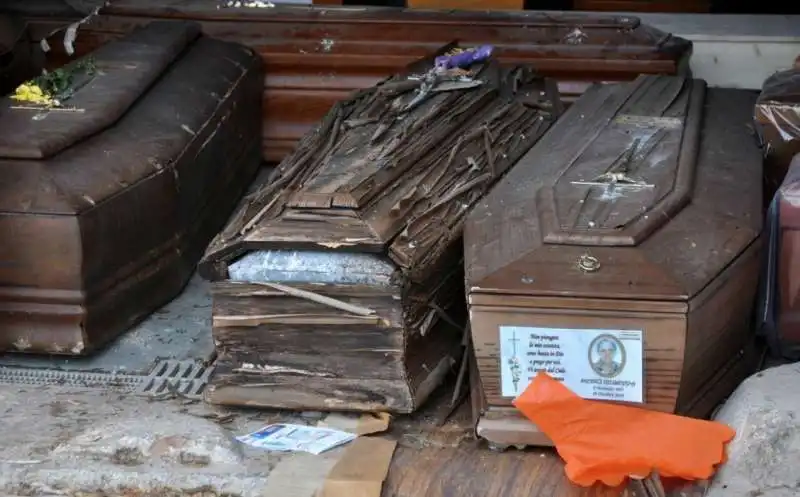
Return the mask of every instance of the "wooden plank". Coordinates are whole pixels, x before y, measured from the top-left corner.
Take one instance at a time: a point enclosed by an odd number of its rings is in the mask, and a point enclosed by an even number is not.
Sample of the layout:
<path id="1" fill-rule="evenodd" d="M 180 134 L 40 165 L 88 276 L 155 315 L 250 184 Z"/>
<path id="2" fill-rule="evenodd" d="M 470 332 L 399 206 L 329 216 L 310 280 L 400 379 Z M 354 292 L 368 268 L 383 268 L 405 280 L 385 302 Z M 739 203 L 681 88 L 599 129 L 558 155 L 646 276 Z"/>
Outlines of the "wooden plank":
<path id="1" fill-rule="evenodd" d="M 598 485 L 587 488 L 579 487 L 569 482 L 564 471 L 564 463 L 553 449 L 539 448 L 524 450 L 511 449 L 500 452 L 489 450 L 484 443 L 478 443 L 473 437 L 473 426 L 469 406 L 464 403 L 443 426 L 434 426 L 447 410 L 451 383 L 428 406 L 414 416 L 394 418 L 391 433 L 399 441 L 382 496 L 459 497 L 591 497 L 646 497 L 635 493 L 638 485 L 632 484 L 625 488 L 610 488 Z M 664 479 L 662 484 L 668 497 L 702 497 L 704 486 L 702 482 L 680 482 Z"/>

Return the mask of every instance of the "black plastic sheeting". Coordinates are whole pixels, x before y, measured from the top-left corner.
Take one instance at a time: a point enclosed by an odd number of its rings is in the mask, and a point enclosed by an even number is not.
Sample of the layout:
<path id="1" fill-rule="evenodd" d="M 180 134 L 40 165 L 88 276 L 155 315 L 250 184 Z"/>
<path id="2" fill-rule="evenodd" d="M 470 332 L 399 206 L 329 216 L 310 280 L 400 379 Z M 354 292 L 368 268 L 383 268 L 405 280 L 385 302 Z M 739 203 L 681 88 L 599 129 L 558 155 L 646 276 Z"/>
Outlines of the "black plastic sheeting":
<path id="1" fill-rule="evenodd" d="M 777 281 L 779 256 L 780 236 L 779 194 L 776 194 L 770 203 L 766 216 L 764 228 L 765 246 L 762 252 L 762 264 L 756 311 L 756 327 L 759 335 L 765 339 L 771 355 L 781 357 L 791 353 L 781 344 L 778 326 L 778 316 L 780 311 L 779 286 Z"/>

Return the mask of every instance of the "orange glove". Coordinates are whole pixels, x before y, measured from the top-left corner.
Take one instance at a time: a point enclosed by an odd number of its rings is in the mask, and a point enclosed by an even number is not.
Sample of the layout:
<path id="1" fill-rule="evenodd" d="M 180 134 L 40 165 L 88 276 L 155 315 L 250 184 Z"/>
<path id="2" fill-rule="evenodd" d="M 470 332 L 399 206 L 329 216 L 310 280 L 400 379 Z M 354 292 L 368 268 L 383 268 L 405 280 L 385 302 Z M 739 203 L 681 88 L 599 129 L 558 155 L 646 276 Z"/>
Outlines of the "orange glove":
<path id="1" fill-rule="evenodd" d="M 529 386 L 513 403 L 517 408 L 554 442 L 557 451 L 566 463 L 566 476 L 577 485 L 588 487 L 598 481 L 612 487 L 620 486 L 630 475 L 642 478 L 656 470 L 661 476 L 693 480 L 708 479 L 725 459 L 725 444 L 735 437 L 734 430 L 720 423 L 695 419 L 637 408 L 582 399 L 562 384 L 540 371 Z"/>

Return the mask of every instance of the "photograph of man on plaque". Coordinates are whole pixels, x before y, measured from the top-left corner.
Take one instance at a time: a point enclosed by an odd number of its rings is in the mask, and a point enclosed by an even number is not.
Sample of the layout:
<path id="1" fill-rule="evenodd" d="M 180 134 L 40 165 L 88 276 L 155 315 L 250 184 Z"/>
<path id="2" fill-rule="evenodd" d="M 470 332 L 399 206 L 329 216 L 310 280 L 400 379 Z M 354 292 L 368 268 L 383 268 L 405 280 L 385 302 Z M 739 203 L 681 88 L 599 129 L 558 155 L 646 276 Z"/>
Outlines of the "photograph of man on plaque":
<path id="1" fill-rule="evenodd" d="M 589 360 L 592 370 L 598 375 L 604 378 L 612 378 L 620 374 L 625 367 L 626 353 L 624 346 L 620 340 L 614 336 L 609 334 L 598 335 L 590 344 L 589 349 Z"/>

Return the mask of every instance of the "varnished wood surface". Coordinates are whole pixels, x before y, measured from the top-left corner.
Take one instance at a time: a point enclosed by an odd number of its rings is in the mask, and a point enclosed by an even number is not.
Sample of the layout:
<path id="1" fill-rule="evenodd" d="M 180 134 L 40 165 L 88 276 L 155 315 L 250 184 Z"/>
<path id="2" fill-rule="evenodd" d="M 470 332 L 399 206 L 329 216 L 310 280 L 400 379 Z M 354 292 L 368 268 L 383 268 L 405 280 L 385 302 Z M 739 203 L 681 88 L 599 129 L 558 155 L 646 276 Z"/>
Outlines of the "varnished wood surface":
<path id="1" fill-rule="evenodd" d="M 644 406 L 650 409 L 704 417 L 753 370 L 751 321 L 759 270 L 761 218 L 759 177 L 761 160 L 756 140 L 748 128 L 754 97 L 750 92 L 710 89 L 702 118 L 701 139 L 691 186 L 684 185 L 693 201 L 633 246 L 580 246 L 541 243 L 541 251 L 535 248 L 541 228 L 536 204 L 529 193 L 540 182 L 548 185 L 547 167 L 555 167 L 552 160 L 544 160 L 539 169 L 531 168 L 523 175 L 526 158 L 522 159 L 469 217 L 465 238 L 472 333 L 480 382 L 472 390 L 483 397 L 476 407 L 476 418 L 492 422 L 486 438 L 523 443 L 536 433 L 519 429 L 517 416 L 510 412 L 505 430 L 499 421 L 511 400 L 500 395 L 499 326 L 505 325 L 568 329 L 636 329 L 644 332 Z M 562 138 L 558 124 L 531 151 L 527 158 L 558 152 L 558 144 L 547 143 L 549 137 L 558 143 Z M 581 253 L 591 254 L 602 262 L 598 272 L 582 272 L 574 262 Z M 597 115 L 581 103 L 594 98 L 589 93 L 569 110 L 561 124 L 578 115 Z M 638 100 L 637 105 L 655 106 L 665 95 L 661 92 L 653 101 Z M 517 260 L 503 258 L 514 251 L 525 254 Z M 477 274 L 489 275 L 472 284 L 469 279 Z M 688 244 L 689 251 L 675 252 L 679 245 Z M 494 264 L 497 272 L 482 272 Z M 703 246 L 707 251 L 695 252 L 690 249 Z M 580 156 L 574 151 L 564 155 L 569 158 Z"/>
<path id="2" fill-rule="evenodd" d="M 699 294 L 691 300 L 687 323 L 684 361 L 681 378 L 680 390 L 676 406 L 676 412 L 698 416 L 707 416 L 715 403 L 734 389 L 755 367 L 749 351 L 753 343 L 752 321 L 755 296 L 761 268 L 762 239 L 758 238 L 743 251 L 741 255 Z M 730 383 L 715 395 L 706 393 L 715 383 Z M 735 364 L 737 357 L 744 365 Z"/>
<path id="3" fill-rule="evenodd" d="M 644 300 L 684 300 L 698 293 L 759 236 L 762 227 L 761 190 L 751 186 L 761 184 L 761 155 L 750 125 L 755 95 L 739 90 L 708 89 L 703 122 L 691 202 L 634 247 L 562 245 L 543 243 L 545 230 L 535 192 L 553 185 L 566 165 L 580 152 L 574 148 L 586 135 L 574 130 L 570 124 L 585 121 L 580 117 L 596 115 L 598 105 L 614 105 L 612 100 L 597 99 L 589 95 L 573 105 L 547 136 L 528 153 L 472 212 L 465 225 L 465 259 L 468 287 L 472 290 L 550 296 L 574 296 Z M 578 259 L 588 252 L 600 261 L 601 270 L 585 275 L 577 266 Z M 687 134 L 692 121 L 687 121 Z"/>
<path id="4" fill-rule="evenodd" d="M 184 287 L 210 238 L 221 228 L 260 164 L 260 86 L 264 77 L 260 59 L 238 46 L 201 36 L 164 73 L 134 104 L 113 126 L 75 144 L 48 160 L 0 159 L 4 175 L 0 187 L 0 198 L 7 211 L 0 219 L 0 231 L 9 241 L 0 247 L 0 347 L 4 350 L 58 354 L 85 354 L 102 345 L 173 298 Z M 138 61 L 143 46 L 122 42 L 104 49 L 116 56 L 114 64 L 124 66 L 127 60 Z M 106 96 L 93 94 L 91 83 L 76 91 L 75 99 L 90 107 L 92 95 L 102 104 Z M 80 124 L 81 113 L 65 113 Z M 2 112 L 33 112 L 3 108 Z"/>
<path id="5" fill-rule="evenodd" d="M 557 77 L 562 95 L 571 98 L 583 92 L 590 82 L 630 80 L 640 73 L 676 73 L 685 69 L 692 43 L 641 24 L 637 18 L 593 15 L 555 15 L 520 11 L 437 11 L 394 8 L 278 5 L 274 8 L 218 8 L 218 0 L 117 0 L 81 28 L 75 49 L 80 54 L 119 36 L 137 26 L 159 18 L 193 19 L 201 23 L 206 34 L 252 47 L 260 53 L 267 67 L 264 101 L 264 152 L 266 160 L 278 162 L 295 147 L 299 139 L 321 119 L 334 103 L 355 90 L 369 87 L 416 59 L 434 52 L 441 46 L 455 40 L 471 45 L 489 43 L 496 47 L 496 56 L 506 64 L 531 64 L 543 75 Z M 65 21 L 40 17 L 34 23 L 38 33 L 46 33 L 55 25 L 64 25 Z M 60 44 L 52 43 L 55 56 Z"/>
<path id="6" fill-rule="evenodd" d="M 118 121 L 152 84 L 174 63 L 181 53 L 200 36 L 199 24 L 187 22 L 160 22 L 132 32 L 126 39 L 126 43 L 135 44 L 139 49 L 135 52 L 124 54 L 125 64 L 120 64 L 120 48 L 118 44 L 106 44 L 91 54 L 97 73 L 88 84 L 92 91 L 78 92 L 69 100 L 69 105 L 82 110 L 80 119 L 68 112 L 53 112 L 44 119 L 32 120 L 29 112 L 22 112 L 13 110 L 20 103 L 10 98 L 0 99 L 0 126 L 4 131 L 0 136 L 0 157 L 20 159 L 47 159 L 86 139 L 103 131 Z M 104 200 L 94 192 L 84 192 L 96 201 Z M 19 208 L 19 206 L 0 205 L 3 211 Z M 44 210 L 56 207 L 40 203 L 38 208 Z M 81 62 L 75 61 L 73 66 Z"/>

